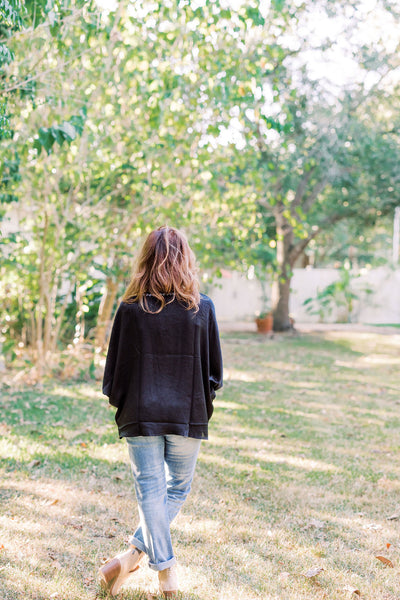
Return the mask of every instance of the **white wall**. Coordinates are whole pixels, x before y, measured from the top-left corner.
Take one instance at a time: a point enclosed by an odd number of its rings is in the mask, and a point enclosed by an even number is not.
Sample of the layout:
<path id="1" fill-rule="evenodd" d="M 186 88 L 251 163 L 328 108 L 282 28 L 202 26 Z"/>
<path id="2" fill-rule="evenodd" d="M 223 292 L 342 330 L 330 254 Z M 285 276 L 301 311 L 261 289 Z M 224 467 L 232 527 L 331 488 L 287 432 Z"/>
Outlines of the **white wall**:
<path id="1" fill-rule="evenodd" d="M 400 323 L 400 270 L 393 270 L 387 267 L 355 273 L 350 287 L 360 297 L 354 303 L 352 321 L 362 323 Z M 261 291 L 259 283 L 255 279 L 250 280 L 238 273 L 230 273 L 224 272 L 223 278 L 215 282 L 208 293 L 214 301 L 219 320 L 227 321 L 250 320 L 261 307 Z M 295 269 L 291 285 L 290 312 L 296 322 L 319 322 L 319 315 L 310 315 L 302 304 L 308 297 L 315 297 L 318 291 L 322 291 L 327 285 L 340 278 L 340 271 L 336 269 L 321 269 L 308 268 L 304 269 Z M 347 320 L 347 315 L 345 309 L 337 306 L 330 316 L 325 315 L 324 322 L 334 322 Z M 367 294 L 366 289 L 372 290 Z"/>
<path id="2" fill-rule="evenodd" d="M 223 270 L 223 277 L 214 282 L 214 284 L 207 292 L 214 302 L 218 318 L 226 321 L 245 320 L 254 316 L 256 312 L 261 309 L 261 288 L 259 282 L 255 279 L 249 280 L 244 276 L 235 272 L 229 273 Z"/>

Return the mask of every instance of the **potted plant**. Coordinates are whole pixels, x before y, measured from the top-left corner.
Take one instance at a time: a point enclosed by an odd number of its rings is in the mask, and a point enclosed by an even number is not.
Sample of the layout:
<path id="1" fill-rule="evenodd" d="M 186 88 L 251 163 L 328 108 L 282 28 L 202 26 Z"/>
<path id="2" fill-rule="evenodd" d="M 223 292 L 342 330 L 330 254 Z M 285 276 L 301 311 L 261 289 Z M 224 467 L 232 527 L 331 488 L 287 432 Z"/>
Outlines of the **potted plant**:
<path id="1" fill-rule="evenodd" d="M 269 300 L 267 292 L 267 284 L 265 278 L 265 272 L 264 277 L 260 276 L 258 278 L 261 288 L 261 292 L 262 307 L 260 313 L 257 315 L 255 320 L 258 332 L 265 334 L 271 332 L 273 329 L 273 316 L 272 312 L 269 307 Z"/>
<path id="2" fill-rule="evenodd" d="M 257 328 L 258 333 L 266 334 L 267 333 L 271 332 L 273 329 L 273 316 L 271 312 L 267 312 L 269 313 L 260 313 L 260 314 L 255 320 Z"/>
<path id="3" fill-rule="evenodd" d="M 274 226 L 269 218 L 264 217 L 259 225 L 253 236 L 250 236 L 249 243 L 247 248 L 248 256 L 248 260 L 251 265 L 252 275 L 259 281 L 261 290 L 261 304 L 260 311 L 256 313 L 255 320 L 258 332 L 263 333 L 267 333 L 273 331 L 273 313 L 270 306 L 270 301 L 269 294 L 271 277 L 275 268 L 275 257 L 276 251 L 272 238 L 274 234 Z M 261 238 L 260 231 L 262 232 Z"/>

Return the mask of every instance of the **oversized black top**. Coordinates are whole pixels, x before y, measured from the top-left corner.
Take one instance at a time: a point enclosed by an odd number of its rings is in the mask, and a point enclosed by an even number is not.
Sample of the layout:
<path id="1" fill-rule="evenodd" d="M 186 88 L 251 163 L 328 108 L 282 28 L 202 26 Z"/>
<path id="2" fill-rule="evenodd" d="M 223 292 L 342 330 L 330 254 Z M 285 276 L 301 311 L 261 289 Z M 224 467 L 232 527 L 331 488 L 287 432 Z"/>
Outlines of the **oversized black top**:
<path id="1" fill-rule="evenodd" d="M 109 397 L 109 403 L 117 408 L 116 417 L 120 437 L 165 435 L 173 434 L 202 439 L 208 438 L 208 422 L 212 414 L 215 391 L 222 387 L 222 358 L 214 306 L 210 298 L 202 294 L 198 313 L 187 309 L 176 300 L 166 305 L 160 313 L 152 314 L 145 312 L 138 303 L 121 303 L 116 314 L 110 340 L 103 381 L 103 393 Z M 150 307 L 153 311 L 158 302 L 153 296 L 146 296 Z"/>

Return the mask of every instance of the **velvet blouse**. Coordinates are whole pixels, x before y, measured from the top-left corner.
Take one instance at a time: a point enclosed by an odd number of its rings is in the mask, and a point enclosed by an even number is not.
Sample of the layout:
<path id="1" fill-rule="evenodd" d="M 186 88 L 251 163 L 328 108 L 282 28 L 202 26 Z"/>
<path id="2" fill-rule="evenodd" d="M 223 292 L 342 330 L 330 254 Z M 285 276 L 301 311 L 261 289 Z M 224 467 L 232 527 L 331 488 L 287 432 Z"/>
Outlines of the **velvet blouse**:
<path id="1" fill-rule="evenodd" d="M 222 356 L 214 306 L 210 298 L 201 294 L 199 311 L 189 310 L 175 299 L 156 314 L 145 312 L 138 303 L 121 303 L 115 315 L 106 362 L 103 383 L 103 393 L 109 397 L 109 403 L 117 409 L 115 417 L 120 437 L 149 436 L 173 434 L 202 439 L 208 439 L 208 422 L 213 412 L 213 400 L 217 389 L 221 388 L 223 383 Z M 151 310 L 157 309 L 159 300 L 149 295 L 147 299 Z"/>

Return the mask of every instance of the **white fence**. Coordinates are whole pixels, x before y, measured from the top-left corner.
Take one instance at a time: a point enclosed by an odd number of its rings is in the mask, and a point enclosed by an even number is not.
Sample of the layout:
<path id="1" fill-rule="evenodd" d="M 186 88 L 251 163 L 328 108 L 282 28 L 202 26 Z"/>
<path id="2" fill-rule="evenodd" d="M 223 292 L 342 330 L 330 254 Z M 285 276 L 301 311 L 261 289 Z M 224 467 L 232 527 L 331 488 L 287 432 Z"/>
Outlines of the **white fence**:
<path id="1" fill-rule="evenodd" d="M 332 306 L 332 312 L 326 310 L 319 314 L 310 314 L 303 303 L 308 298 L 314 298 L 329 284 L 340 279 L 341 271 L 337 269 L 317 269 L 313 268 L 295 269 L 291 284 L 290 311 L 296 322 L 345 322 L 349 320 L 353 322 L 374 324 L 381 323 L 400 324 L 400 271 L 385 267 L 377 269 L 365 270 L 352 273 L 350 287 L 356 297 L 353 302 L 353 308 L 350 315 L 339 294 Z M 261 291 L 259 283 L 254 279 L 250 280 L 241 274 L 224 272 L 222 279 L 215 282 L 209 290 L 210 295 L 214 301 L 218 317 L 222 321 L 251 320 L 261 307 Z"/>

